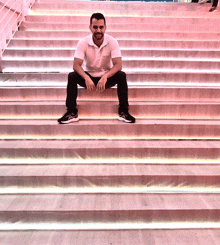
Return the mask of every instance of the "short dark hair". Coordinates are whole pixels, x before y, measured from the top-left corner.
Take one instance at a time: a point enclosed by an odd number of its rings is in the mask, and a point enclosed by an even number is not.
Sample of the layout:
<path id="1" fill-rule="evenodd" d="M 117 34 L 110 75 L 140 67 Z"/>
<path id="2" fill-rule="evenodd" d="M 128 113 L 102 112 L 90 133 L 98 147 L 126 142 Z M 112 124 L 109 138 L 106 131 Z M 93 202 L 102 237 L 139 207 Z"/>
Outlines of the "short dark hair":
<path id="1" fill-rule="evenodd" d="M 105 26 L 106 24 L 106 23 L 104 15 L 100 13 L 93 13 L 90 19 L 90 26 L 92 23 L 92 19 L 94 18 L 98 20 L 103 19 L 104 21 Z"/>

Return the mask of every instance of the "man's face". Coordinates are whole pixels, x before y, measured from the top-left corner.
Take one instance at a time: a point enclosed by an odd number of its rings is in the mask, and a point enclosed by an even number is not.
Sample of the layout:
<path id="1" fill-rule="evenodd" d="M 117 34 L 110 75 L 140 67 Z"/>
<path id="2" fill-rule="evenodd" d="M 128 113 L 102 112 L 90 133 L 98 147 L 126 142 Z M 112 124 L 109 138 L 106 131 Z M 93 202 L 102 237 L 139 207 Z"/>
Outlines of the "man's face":
<path id="1" fill-rule="evenodd" d="M 90 29 L 93 35 L 94 42 L 95 41 L 99 41 L 97 42 L 103 41 L 104 37 L 104 35 L 106 28 L 105 24 L 103 19 L 98 20 L 94 18 L 92 20 L 92 24 L 90 25 Z"/>

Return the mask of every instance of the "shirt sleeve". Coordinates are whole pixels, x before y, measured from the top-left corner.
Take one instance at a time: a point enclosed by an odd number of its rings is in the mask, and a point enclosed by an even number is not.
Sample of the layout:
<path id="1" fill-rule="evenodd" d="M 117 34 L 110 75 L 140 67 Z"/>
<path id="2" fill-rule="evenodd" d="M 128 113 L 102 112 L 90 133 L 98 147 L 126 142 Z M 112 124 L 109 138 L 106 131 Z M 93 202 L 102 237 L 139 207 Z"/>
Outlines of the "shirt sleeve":
<path id="1" fill-rule="evenodd" d="M 80 40 L 77 45 L 76 50 L 74 56 L 74 58 L 78 58 L 84 60 L 85 56 L 86 44 L 84 41 L 85 40 Z"/>
<path id="2" fill-rule="evenodd" d="M 117 40 L 116 39 L 112 39 L 111 44 L 111 57 L 114 58 L 122 57 L 119 45 Z"/>

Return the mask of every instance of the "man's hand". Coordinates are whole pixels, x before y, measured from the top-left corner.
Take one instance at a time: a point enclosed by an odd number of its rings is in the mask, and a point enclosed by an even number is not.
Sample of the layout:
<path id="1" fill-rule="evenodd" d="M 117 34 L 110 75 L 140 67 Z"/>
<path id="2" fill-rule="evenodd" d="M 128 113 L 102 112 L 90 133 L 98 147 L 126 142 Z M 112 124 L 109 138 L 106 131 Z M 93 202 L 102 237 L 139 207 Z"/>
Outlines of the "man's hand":
<path id="1" fill-rule="evenodd" d="M 93 91 L 95 89 L 95 85 L 89 76 L 88 75 L 85 79 L 86 87 L 89 92 Z"/>
<path id="2" fill-rule="evenodd" d="M 99 81 L 96 87 L 96 90 L 99 92 L 103 92 L 105 89 L 105 85 L 107 81 L 107 76 L 105 75 L 103 75 Z"/>

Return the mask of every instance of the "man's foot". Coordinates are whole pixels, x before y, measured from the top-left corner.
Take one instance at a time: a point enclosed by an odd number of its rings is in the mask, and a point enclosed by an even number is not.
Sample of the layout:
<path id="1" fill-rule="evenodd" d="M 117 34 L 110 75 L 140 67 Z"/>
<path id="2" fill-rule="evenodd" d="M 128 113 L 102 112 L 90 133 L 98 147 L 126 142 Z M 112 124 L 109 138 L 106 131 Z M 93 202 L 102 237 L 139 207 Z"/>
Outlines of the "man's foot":
<path id="1" fill-rule="evenodd" d="M 210 8 L 209 12 L 213 12 L 217 11 L 217 7 L 211 7 L 211 10 Z"/>
<path id="2" fill-rule="evenodd" d="M 73 122 L 79 121 L 77 109 L 75 112 L 67 111 L 62 117 L 57 120 L 60 124 L 67 124 Z"/>
<path id="3" fill-rule="evenodd" d="M 119 116 L 118 119 L 119 121 L 123 121 L 127 123 L 135 123 L 135 118 L 132 116 L 127 112 L 119 112 Z"/>

